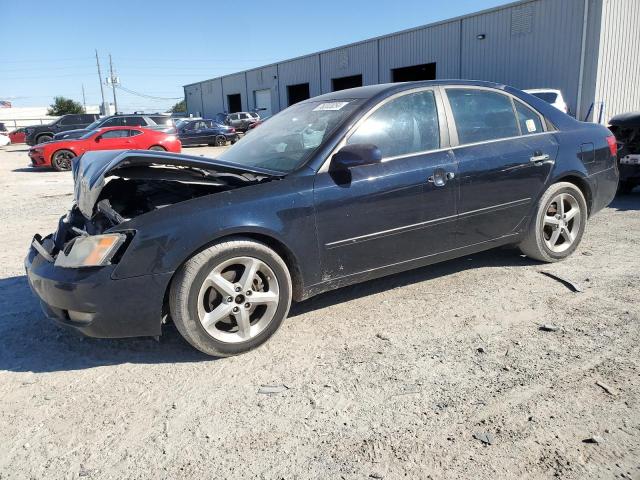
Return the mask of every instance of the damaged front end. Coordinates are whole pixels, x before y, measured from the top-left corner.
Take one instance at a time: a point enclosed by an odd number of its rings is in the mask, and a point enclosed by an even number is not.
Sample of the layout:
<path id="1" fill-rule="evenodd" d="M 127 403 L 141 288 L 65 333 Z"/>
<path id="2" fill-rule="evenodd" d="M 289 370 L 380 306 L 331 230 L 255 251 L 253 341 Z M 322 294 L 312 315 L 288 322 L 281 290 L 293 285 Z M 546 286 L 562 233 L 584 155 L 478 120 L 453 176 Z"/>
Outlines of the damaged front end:
<path id="1" fill-rule="evenodd" d="M 619 190 L 623 192 L 629 191 L 635 186 L 640 184 L 640 112 L 617 115 L 611 119 L 609 128 L 616 138 L 619 147 L 618 151 L 620 178 L 620 183 Z"/>
<path id="2" fill-rule="evenodd" d="M 135 232 L 108 233 L 109 230 L 143 214 L 188 200 L 271 180 L 282 175 L 277 172 L 255 168 L 247 169 L 241 166 L 192 156 L 142 151 L 130 151 L 120 152 L 99 151 L 85 153 L 73 165 L 74 184 L 74 204 L 69 213 L 61 218 L 55 234 L 44 241 L 34 240 L 45 252 L 59 267 L 97 266 L 115 262 Z M 94 252 L 84 264 L 82 255 L 77 258 L 73 250 Z"/>

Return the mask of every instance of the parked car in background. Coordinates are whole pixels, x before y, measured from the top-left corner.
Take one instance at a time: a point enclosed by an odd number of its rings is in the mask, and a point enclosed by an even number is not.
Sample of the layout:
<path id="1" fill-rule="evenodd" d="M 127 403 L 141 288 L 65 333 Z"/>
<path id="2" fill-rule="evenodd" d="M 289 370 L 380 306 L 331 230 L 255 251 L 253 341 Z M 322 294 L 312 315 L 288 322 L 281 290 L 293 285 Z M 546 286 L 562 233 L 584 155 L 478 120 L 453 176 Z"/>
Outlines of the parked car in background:
<path id="1" fill-rule="evenodd" d="M 0 134 L 8 135 L 8 131 L 6 125 L 4 123 L 0 122 Z"/>
<path id="2" fill-rule="evenodd" d="M 45 142 L 52 140 L 55 134 L 66 131 L 83 128 L 95 121 L 100 116 L 97 114 L 71 114 L 64 115 L 49 124 L 41 125 L 33 125 L 25 128 L 26 137 L 25 141 L 30 146 Z"/>
<path id="3" fill-rule="evenodd" d="M 573 254 L 582 239 L 588 218 L 605 207 L 614 197 L 618 181 L 615 138 L 604 126 L 576 121 L 541 100 L 510 87 L 485 82 L 446 80 L 375 85 L 333 92 L 295 104 L 280 113 L 215 159 L 153 152 L 90 152 L 74 162 L 75 196 L 71 211 L 59 221 L 57 233 L 42 238 L 36 234 L 25 262 L 29 282 L 50 318 L 93 337 L 160 336 L 165 319 L 171 319 L 188 342 L 209 355 L 228 356 L 251 350 L 272 337 L 287 315 L 292 299 L 299 301 L 335 288 L 504 245 L 517 245 L 530 259 L 555 263 Z"/>
<path id="4" fill-rule="evenodd" d="M 609 122 L 609 128 L 615 136 L 619 146 L 619 152 L 618 152 L 620 176 L 619 193 L 630 193 L 636 186 L 640 185 L 640 112 L 630 112 L 612 117 Z"/>
<path id="5" fill-rule="evenodd" d="M 0 133 L 0 147 L 3 146 L 9 145 L 11 142 L 11 141 L 8 135 L 3 135 L 5 134 Z"/>
<path id="6" fill-rule="evenodd" d="M 115 114 L 117 115 L 108 116 L 100 118 L 84 128 L 66 131 L 54 136 L 52 140 L 58 140 L 79 138 L 83 136 L 89 131 L 99 128 L 120 126 L 137 127 L 144 127 L 157 130 L 163 130 L 173 128 L 173 125 L 166 126 L 165 124 L 159 125 L 150 115 L 134 114 Z"/>
<path id="7" fill-rule="evenodd" d="M 264 117 L 266 118 L 261 118 L 254 122 L 250 124 L 247 131 L 253 130 L 254 129 L 265 122 L 272 117 Z"/>
<path id="8" fill-rule="evenodd" d="M 566 103 L 560 90 L 552 89 L 527 89 L 529 90 L 524 90 L 525 92 L 535 96 L 550 104 L 559 110 L 569 115 L 569 109 Z"/>
<path id="9" fill-rule="evenodd" d="M 209 119 L 200 119 L 198 120 L 182 120 L 177 124 L 176 129 L 178 137 L 181 141 L 182 145 L 192 145 L 205 144 L 209 145 L 222 146 L 227 144 L 227 142 L 235 143 L 238 138 L 235 128 L 225 125 L 220 125 Z"/>
<path id="10" fill-rule="evenodd" d="M 18 144 L 25 143 L 26 137 L 25 128 L 19 128 L 15 130 L 14 130 L 8 134 L 9 137 L 12 144 Z"/>
<path id="11" fill-rule="evenodd" d="M 157 131 L 139 127 L 107 127 L 89 131 L 82 137 L 78 139 L 68 139 L 48 142 L 34 146 L 29 151 L 29 156 L 34 167 L 51 167 L 59 171 L 71 169 L 72 159 L 89 151 L 102 150 L 128 150 L 132 149 L 166 151 L 177 153 L 181 152 L 181 143 L 176 136 Z"/>
<path id="12" fill-rule="evenodd" d="M 234 127 L 237 130 L 241 132 L 245 132 L 251 124 L 259 120 L 260 118 L 259 114 L 255 112 L 239 112 L 230 114 L 222 113 L 217 114 L 214 120 L 218 123 Z"/>

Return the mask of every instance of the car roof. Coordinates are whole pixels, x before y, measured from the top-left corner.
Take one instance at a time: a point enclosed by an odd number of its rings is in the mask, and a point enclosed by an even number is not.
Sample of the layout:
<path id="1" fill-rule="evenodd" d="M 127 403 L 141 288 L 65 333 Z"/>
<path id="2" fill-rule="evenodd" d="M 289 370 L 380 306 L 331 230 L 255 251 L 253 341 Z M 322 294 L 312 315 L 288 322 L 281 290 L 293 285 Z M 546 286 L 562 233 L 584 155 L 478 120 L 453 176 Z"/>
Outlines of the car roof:
<path id="1" fill-rule="evenodd" d="M 329 101 L 351 99 L 370 99 L 382 95 L 388 95 L 406 90 L 423 87 L 446 85 L 478 86 L 505 90 L 505 85 L 490 82 L 467 80 L 439 80 L 403 82 L 380 84 L 359 87 L 327 93 L 307 100 L 301 103 L 309 103 L 321 101 Z"/>
<path id="2" fill-rule="evenodd" d="M 528 89 L 524 90 L 525 92 L 530 93 L 552 93 L 561 94 L 561 91 L 557 89 L 544 88 L 541 88 L 537 89 Z"/>

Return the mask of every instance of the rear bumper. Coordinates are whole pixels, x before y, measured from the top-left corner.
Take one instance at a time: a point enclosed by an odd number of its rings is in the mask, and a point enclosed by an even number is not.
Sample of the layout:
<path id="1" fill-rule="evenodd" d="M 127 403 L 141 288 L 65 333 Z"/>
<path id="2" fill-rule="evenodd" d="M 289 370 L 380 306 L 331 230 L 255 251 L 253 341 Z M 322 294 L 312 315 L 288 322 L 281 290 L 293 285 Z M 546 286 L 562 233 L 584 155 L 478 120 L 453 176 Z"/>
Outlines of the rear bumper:
<path id="1" fill-rule="evenodd" d="M 593 194 L 590 213 L 592 215 L 609 205 L 616 195 L 619 179 L 619 174 L 617 166 L 613 166 L 613 167 L 603 171 L 594 174 L 589 177 L 590 182 L 592 186 L 592 196 Z"/>
<path id="2" fill-rule="evenodd" d="M 160 335 L 164 295 L 172 274 L 168 273 L 115 280 L 111 278 L 115 266 L 79 269 L 60 268 L 48 261 L 31 246 L 25 261 L 25 266 L 30 287 L 40 300 L 43 311 L 51 319 L 58 323 L 76 330 L 87 336 L 102 338 L 116 338 Z"/>

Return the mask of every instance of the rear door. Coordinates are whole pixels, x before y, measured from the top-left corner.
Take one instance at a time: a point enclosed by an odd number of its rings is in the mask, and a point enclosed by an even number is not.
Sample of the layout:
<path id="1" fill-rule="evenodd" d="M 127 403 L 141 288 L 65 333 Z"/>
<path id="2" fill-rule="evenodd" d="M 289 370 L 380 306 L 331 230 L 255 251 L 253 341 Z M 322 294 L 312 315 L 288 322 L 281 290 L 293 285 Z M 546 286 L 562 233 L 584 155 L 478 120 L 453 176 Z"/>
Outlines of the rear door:
<path id="1" fill-rule="evenodd" d="M 457 246 L 468 246 L 514 235 L 523 228 L 533 204 L 542 192 L 558 151 L 558 145 L 554 133 L 547 130 L 542 116 L 519 100 L 503 92 L 487 88 L 455 86 L 446 88 L 446 106 L 453 125 L 451 133 L 453 149 L 458 165 L 460 188 Z"/>

